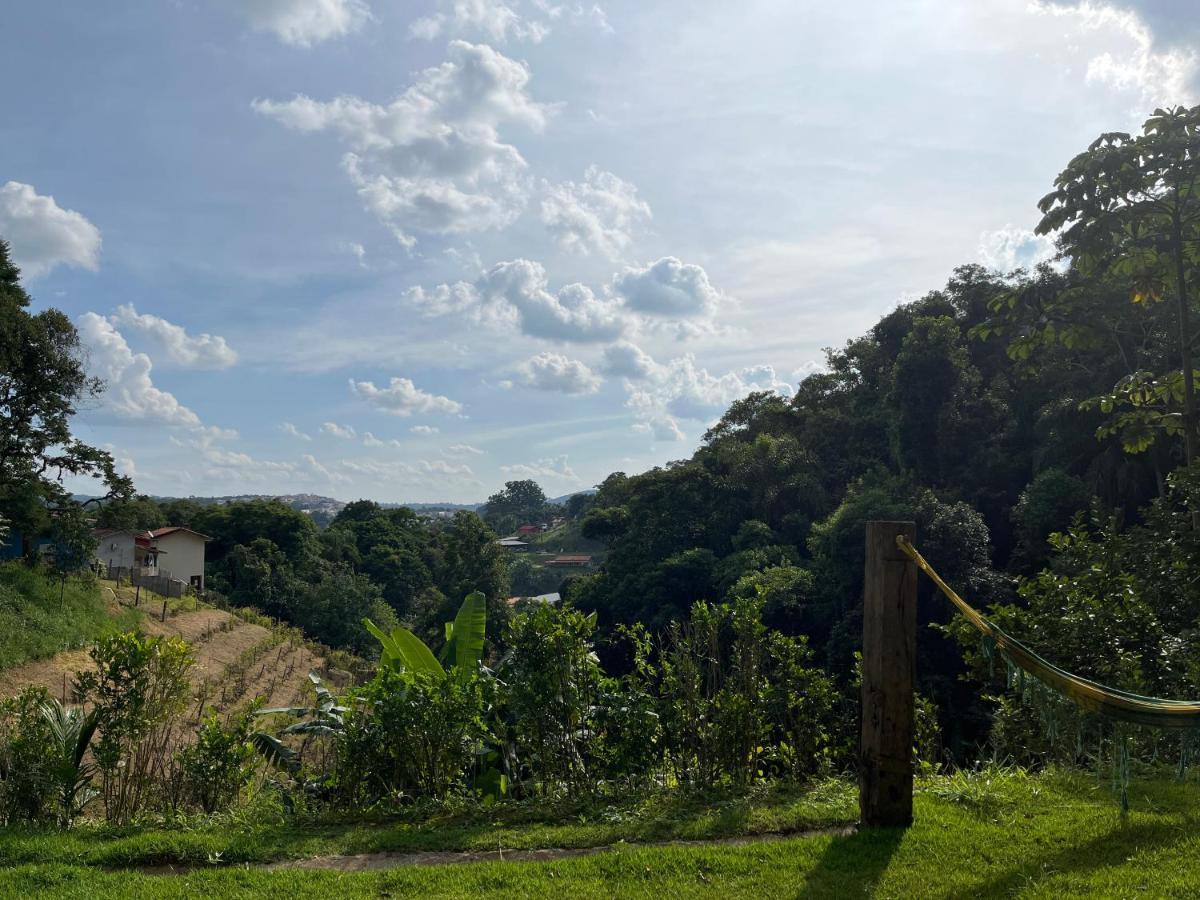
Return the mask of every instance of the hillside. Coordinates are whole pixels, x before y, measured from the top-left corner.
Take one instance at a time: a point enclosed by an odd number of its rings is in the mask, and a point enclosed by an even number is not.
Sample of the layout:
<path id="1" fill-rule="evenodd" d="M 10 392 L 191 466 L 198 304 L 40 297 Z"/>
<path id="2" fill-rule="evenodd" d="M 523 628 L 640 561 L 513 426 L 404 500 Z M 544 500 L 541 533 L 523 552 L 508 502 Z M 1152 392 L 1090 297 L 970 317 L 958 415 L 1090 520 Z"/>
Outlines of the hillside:
<path id="1" fill-rule="evenodd" d="M 140 617 L 134 612 L 121 607 L 111 600 L 106 601 L 98 589 L 73 579 L 61 585 L 20 563 L 0 564 L 0 672 L 23 663 L 52 656 L 62 651 L 77 649 L 89 644 L 102 635 L 134 627 Z"/>
<path id="2" fill-rule="evenodd" d="M 152 636 L 177 636 L 188 642 L 196 662 L 190 676 L 196 702 L 186 716 L 197 719 L 207 710 L 228 711 L 261 696 L 268 705 L 289 705 L 302 699 L 308 685 L 308 671 L 323 669 L 326 660 L 293 629 L 283 628 L 249 612 L 238 614 L 198 603 L 194 599 L 168 600 L 163 618 L 164 599 L 148 591 L 141 591 L 139 607 L 134 608 L 135 590 L 129 586 L 101 580 L 95 587 L 73 580 L 68 583 L 63 604 L 59 605 L 56 585 L 21 565 L 0 566 L 0 625 L 7 625 L 0 634 L 0 699 L 14 696 L 27 686 L 41 686 L 57 697 L 67 692 L 75 674 L 91 665 L 87 648 L 98 636 L 135 629 Z"/>

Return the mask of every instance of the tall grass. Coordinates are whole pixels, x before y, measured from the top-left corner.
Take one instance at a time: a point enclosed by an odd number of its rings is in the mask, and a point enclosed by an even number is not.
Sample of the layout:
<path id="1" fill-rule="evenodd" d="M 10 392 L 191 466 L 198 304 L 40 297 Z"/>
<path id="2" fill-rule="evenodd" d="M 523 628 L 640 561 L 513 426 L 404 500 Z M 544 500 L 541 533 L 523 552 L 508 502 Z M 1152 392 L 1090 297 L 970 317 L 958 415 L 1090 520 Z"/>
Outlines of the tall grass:
<path id="1" fill-rule="evenodd" d="M 109 615 L 99 589 L 94 580 L 74 577 L 68 579 L 64 590 L 57 580 L 18 562 L 0 564 L 0 671 L 31 660 L 48 657 L 62 650 L 83 647 L 102 635 L 130 629 L 140 617 L 130 610 L 114 618 Z"/>

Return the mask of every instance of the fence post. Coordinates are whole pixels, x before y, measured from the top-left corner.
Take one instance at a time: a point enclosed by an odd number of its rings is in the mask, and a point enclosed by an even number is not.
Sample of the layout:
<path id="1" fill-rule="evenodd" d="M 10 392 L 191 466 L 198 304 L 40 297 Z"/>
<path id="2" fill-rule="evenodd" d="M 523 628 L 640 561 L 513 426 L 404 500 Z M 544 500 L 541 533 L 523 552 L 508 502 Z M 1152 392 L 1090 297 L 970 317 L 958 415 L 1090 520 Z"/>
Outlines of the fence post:
<path id="1" fill-rule="evenodd" d="M 860 754 L 860 816 L 862 825 L 887 827 L 906 826 L 912 824 L 914 702 L 917 572 L 915 564 L 896 546 L 896 538 L 901 535 L 915 542 L 915 522 L 872 521 L 867 523 L 863 621 L 862 710 Z"/>

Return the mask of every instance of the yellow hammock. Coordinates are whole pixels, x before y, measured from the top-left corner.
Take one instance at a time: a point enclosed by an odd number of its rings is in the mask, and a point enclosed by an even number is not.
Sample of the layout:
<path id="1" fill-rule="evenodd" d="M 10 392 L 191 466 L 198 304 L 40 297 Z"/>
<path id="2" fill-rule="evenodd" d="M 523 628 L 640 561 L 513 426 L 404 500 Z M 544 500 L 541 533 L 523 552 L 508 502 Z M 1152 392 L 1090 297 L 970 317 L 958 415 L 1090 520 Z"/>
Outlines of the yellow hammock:
<path id="1" fill-rule="evenodd" d="M 1142 696 L 1111 688 L 1072 674 L 1050 663 L 993 624 L 967 603 L 946 583 L 907 539 L 902 535 L 897 537 L 896 543 L 937 586 L 974 627 L 994 642 L 995 646 L 1016 666 L 1086 710 L 1112 719 L 1136 724 L 1175 729 L 1200 728 L 1200 702 L 1167 700 Z"/>

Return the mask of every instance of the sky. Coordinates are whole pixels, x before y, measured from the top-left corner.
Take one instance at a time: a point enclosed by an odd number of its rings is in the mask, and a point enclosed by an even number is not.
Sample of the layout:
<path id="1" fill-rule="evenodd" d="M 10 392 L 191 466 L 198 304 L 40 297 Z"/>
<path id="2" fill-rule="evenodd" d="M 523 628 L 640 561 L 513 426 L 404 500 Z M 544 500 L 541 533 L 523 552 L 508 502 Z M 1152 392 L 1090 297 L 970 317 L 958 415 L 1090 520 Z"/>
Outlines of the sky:
<path id="1" fill-rule="evenodd" d="M 106 5 L 79 1 L 14 5 L 0 30 L 0 236 L 9 242 L 36 308 L 59 307 L 76 321 L 92 372 L 109 387 L 76 416 L 76 435 L 110 450 L 141 492 L 171 496 L 306 492 L 390 502 L 480 501 L 511 479 L 535 478 L 551 497 L 591 487 L 613 471 L 636 472 L 688 456 L 730 402 L 756 389 L 788 394 L 823 363 L 823 351 L 862 333 L 891 308 L 943 285 L 956 265 L 975 262 L 1003 270 L 1050 258 L 1052 242 L 1033 234 L 1037 202 L 1066 163 L 1103 131 L 1135 130 L 1156 105 L 1198 102 L 1200 18 L 1191 1 L 918 0 L 849 3 L 598 0 L 140 0 Z"/>

